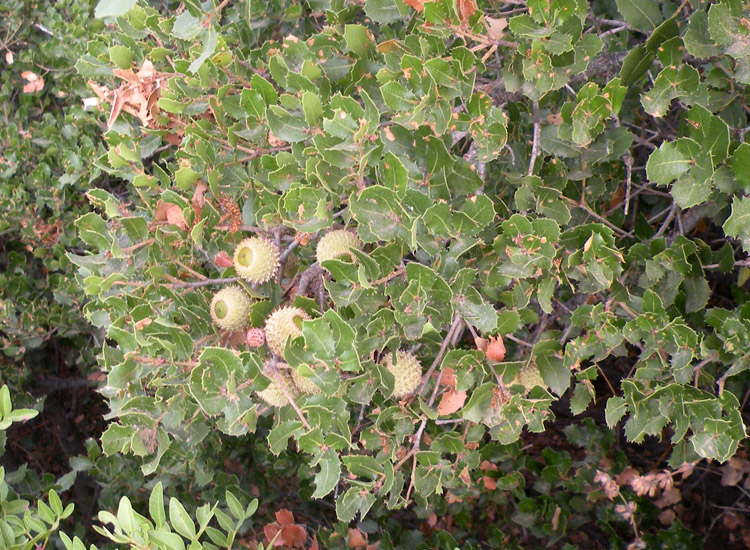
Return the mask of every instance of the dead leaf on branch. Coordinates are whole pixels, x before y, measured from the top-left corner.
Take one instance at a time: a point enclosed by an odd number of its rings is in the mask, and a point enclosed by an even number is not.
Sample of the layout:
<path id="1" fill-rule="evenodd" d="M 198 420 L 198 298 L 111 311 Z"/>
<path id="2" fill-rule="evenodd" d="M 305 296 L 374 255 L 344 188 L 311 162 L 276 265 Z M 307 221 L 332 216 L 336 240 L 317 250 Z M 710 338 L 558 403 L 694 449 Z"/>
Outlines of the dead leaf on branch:
<path id="1" fill-rule="evenodd" d="M 484 18 L 487 28 L 487 32 L 488 36 L 494 40 L 500 40 L 504 37 L 504 32 L 508 24 L 507 19 L 505 18 L 494 18 L 485 16 Z"/>
<path id="2" fill-rule="evenodd" d="M 403 2 L 412 7 L 419 12 L 422 12 L 424 9 L 424 0 L 403 0 L 405 1 Z"/>
<path id="3" fill-rule="evenodd" d="M 156 71 L 152 63 L 146 60 L 137 73 L 129 69 L 114 69 L 114 75 L 124 81 L 116 90 L 101 86 L 89 81 L 89 85 L 103 103 L 112 104 L 107 124 L 108 130 L 112 127 L 122 111 L 126 112 L 138 118 L 144 126 L 151 128 L 158 128 L 155 117 L 159 114 L 158 101 L 162 89 L 166 84 L 167 80 L 174 75 Z"/>
<path id="4" fill-rule="evenodd" d="M 273 541 L 273 547 L 281 546 L 296 547 L 300 548 L 304 546 L 307 538 L 306 532 L 303 526 L 294 523 L 293 513 L 290 510 L 282 509 L 276 512 L 276 521 L 268 524 L 264 526 L 264 534 L 269 544 Z"/>
<path id="5" fill-rule="evenodd" d="M 477 7 L 476 0 L 457 0 L 457 9 L 459 18 L 462 24 L 468 25 L 470 17 L 477 11 Z"/>
<path id="6" fill-rule="evenodd" d="M 366 537 L 360 529 L 354 528 L 355 529 L 350 528 L 348 534 L 348 546 L 351 548 L 367 548 L 367 541 Z"/>
<path id="7" fill-rule="evenodd" d="M 21 73 L 22 78 L 26 81 L 22 89 L 24 93 L 34 93 L 40 91 L 44 88 L 44 81 L 43 77 L 31 71 L 25 71 Z"/>
<path id="8" fill-rule="evenodd" d="M 439 414 L 443 416 L 452 414 L 461 409 L 466 401 L 467 395 L 467 391 L 460 391 L 450 390 L 443 395 L 437 409 Z"/>

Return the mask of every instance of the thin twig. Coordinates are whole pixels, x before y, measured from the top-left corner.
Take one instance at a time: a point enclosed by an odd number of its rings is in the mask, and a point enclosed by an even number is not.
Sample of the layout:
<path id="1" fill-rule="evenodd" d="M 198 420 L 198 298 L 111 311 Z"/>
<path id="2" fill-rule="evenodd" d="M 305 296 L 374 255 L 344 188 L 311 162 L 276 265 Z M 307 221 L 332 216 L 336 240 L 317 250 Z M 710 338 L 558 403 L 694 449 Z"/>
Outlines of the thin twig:
<path id="1" fill-rule="evenodd" d="M 531 155 L 529 163 L 528 172 L 529 176 L 533 175 L 534 164 L 541 151 L 540 136 L 541 130 L 539 106 L 537 100 L 532 103 L 533 109 L 533 139 Z"/>
<path id="2" fill-rule="evenodd" d="M 420 384 L 415 394 L 420 395 L 424 390 L 429 379 L 437 366 L 441 361 L 446 351 L 455 331 L 456 331 L 462 322 L 462 319 L 457 312 L 454 316 L 453 321 L 442 343 L 438 353 L 428 370 L 424 375 Z"/>
<path id="3" fill-rule="evenodd" d="M 583 202 L 578 202 L 568 197 L 563 197 L 571 204 L 576 207 L 586 211 L 590 216 L 605 224 L 607 226 L 612 229 L 623 237 L 630 238 L 634 237 L 631 232 L 627 232 L 613 224 L 595 212 Z"/>

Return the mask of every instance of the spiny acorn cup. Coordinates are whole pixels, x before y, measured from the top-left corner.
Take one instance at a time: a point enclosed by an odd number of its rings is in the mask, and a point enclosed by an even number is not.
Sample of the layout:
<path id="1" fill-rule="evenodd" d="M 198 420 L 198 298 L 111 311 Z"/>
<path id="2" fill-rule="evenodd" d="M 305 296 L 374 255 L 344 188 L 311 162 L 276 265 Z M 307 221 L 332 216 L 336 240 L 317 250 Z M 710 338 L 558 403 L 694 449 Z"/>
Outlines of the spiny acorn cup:
<path id="1" fill-rule="evenodd" d="M 394 376 L 395 382 L 392 397 L 397 399 L 401 399 L 412 394 L 417 387 L 422 377 L 422 367 L 415 355 L 411 353 L 400 350 L 396 352 L 396 359 L 394 363 L 392 352 L 384 355 L 382 362 L 386 367 Z"/>
<path id="2" fill-rule="evenodd" d="M 303 320 L 309 320 L 310 316 L 301 308 L 289 306 L 285 306 L 278 309 L 271 313 L 266 321 L 265 330 L 266 341 L 271 351 L 278 356 L 283 356 L 284 348 L 288 339 L 293 339 L 302 335 L 301 324 Z"/>
<path id="3" fill-rule="evenodd" d="M 516 384 L 524 386 L 526 392 L 531 391 L 535 386 L 540 386 L 546 389 L 548 387 L 545 383 L 538 368 L 534 364 L 530 364 L 523 367 L 517 374 L 512 383 L 512 385 L 516 385 Z"/>
<path id="4" fill-rule="evenodd" d="M 316 254 L 319 263 L 344 256 L 349 256 L 352 262 L 356 262 L 356 256 L 350 252 L 351 247 L 360 250 L 364 244 L 355 233 L 345 230 L 335 230 L 329 232 L 321 238 L 317 245 Z"/>
<path id="5" fill-rule="evenodd" d="M 318 387 L 313 378 L 308 378 L 301 375 L 293 368 L 291 371 L 292 378 L 297 389 L 301 393 L 309 395 L 313 395 L 322 393 L 322 390 Z"/>
<path id="6" fill-rule="evenodd" d="M 283 384 L 288 393 L 293 396 L 296 393 L 294 383 L 291 378 L 290 370 L 287 368 L 280 368 L 278 371 L 278 381 L 274 377 L 270 377 L 272 381 L 267 388 L 257 393 L 259 397 L 268 404 L 277 407 L 281 407 L 289 404 L 289 400 L 279 384 Z M 288 365 L 281 363 L 279 367 L 288 367 Z"/>
<path id="7" fill-rule="evenodd" d="M 230 331 L 235 331 L 244 329 L 249 323 L 249 318 L 252 302 L 251 298 L 247 295 L 243 289 L 237 285 L 232 285 L 219 290 L 214 296 L 211 303 L 211 316 L 214 323 L 221 328 Z"/>
<path id="8" fill-rule="evenodd" d="M 245 239 L 239 243 L 235 249 L 233 259 L 234 266 L 238 275 L 245 280 L 251 283 L 263 283 L 270 280 L 276 272 L 279 266 L 279 254 L 277 249 L 273 242 L 268 239 L 258 236 Z"/>

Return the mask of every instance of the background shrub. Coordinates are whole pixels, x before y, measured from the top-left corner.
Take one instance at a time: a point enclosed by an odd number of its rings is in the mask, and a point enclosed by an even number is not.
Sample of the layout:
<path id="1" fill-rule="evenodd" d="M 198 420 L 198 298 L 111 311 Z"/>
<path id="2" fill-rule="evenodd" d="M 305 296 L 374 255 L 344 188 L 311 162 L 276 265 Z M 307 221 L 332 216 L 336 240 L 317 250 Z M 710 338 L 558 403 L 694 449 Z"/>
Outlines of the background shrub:
<path id="1" fill-rule="evenodd" d="M 94 14 L 108 26 L 96 28 L 75 67 L 103 108 L 104 148 L 92 147 L 90 212 L 75 211 L 78 239 L 58 262 L 75 264 L 92 336 L 101 333 L 99 363 L 111 424 L 76 464 L 100 480 L 100 533 L 116 543 L 181 549 L 185 540 L 231 548 L 234 534 L 263 523 L 266 544 L 278 533 L 287 546 L 365 547 L 365 541 L 387 547 L 524 547 L 543 543 L 565 547 L 701 547 L 702 541 L 683 524 L 722 544 L 742 544 L 744 522 L 723 508 L 724 534 L 696 518 L 694 494 L 708 476 L 721 475 L 725 486 L 739 485 L 747 474 L 743 412 L 747 396 L 746 132 L 744 7 L 732 1 L 702 5 L 561 0 L 478 6 L 471 0 L 204 4 L 160 5 L 102 0 Z M 236 283 L 254 300 L 248 322 L 261 329 L 271 311 L 286 305 L 305 311 L 280 357 L 213 326 L 209 312 L 213 292 Z M 252 234 L 271 240 L 283 260 L 271 281 L 246 285 L 230 261 L 236 244 Z M 413 396 L 396 400 L 394 374 L 383 357 L 402 349 L 420 360 L 423 377 Z M 363 241 L 352 257 L 317 262 L 316 244 L 325 233 L 345 227 Z M 293 370 L 317 392 L 307 395 L 285 387 L 293 405 L 271 407 L 258 396 Z M 732 507 L 741 492 L 710 490 L 710 501 Z M 255 496 L 283 507 L 252 518 Z M 220 501 L 223 517 L 203 503 Z M 168 499 L 170 524 L 164 523 L 163 499 Z M 80 543 L 62 537 L 68 550 Z"/>

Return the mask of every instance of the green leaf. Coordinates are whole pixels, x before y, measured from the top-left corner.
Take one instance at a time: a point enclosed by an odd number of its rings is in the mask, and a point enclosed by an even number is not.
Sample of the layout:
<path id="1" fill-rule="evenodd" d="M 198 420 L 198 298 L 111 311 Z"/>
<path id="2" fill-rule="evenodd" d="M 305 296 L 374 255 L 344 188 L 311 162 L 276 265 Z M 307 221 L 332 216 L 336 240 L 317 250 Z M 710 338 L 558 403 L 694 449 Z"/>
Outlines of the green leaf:
<path id="1" fill-rule="evenodd" d="M 136 521 L 132 506 L 129 500 L 126 496 L 123 496 L 119 502 L 117 513 L 117 517 L 119 524 L 125 533 L 131 536 L 135 535 Z"/>
<path id="2" fill-rule="evenodd" d="M 375 22 L 381 24 L 388 24 L 402 18 L 404 16 L 399 8 L 399 3 L 391 0 L 366 0 L 364 8 L 365 14 Z"/>
<path id="3" fill-rule="evenodd" d="M 95 9 L 94 14 L 97 19 L 108 17 L 118 17 L 124 15 L 136 5 L 137 0 L 100 0 Z"/>
<path id="4" fill-rule="evenodd" d="M 322 498 L 331 492 L 335 488 L 339 481 L 341 466 L 341 462 L 338 454 L 333 448 L 327 448 L 318 461 L 320 468 L 314 479 L 316 488 L 312 495 L 312 498 Z"/>
<path id="5" fill-rule="evenodd" d="M 397 81 L 391 81 L 381 86 L 381 94 L 386 105 L 391 109 L 395 111 L 407 111 L 414 107 L 417 103 L 414 94 Z"/>
<path id="6" fill-rule="evenodd" d="M 732 237 L 736 237 L 742 239 L 744 251 L 750 251 L 750 198 L 746 197 L 735 197 L 732 200 L 731 213 L 729 217 L 723 225 L 723 229 L 726 235 Z"/>
<path id="7" fill-rule="evenodd" d="M 623 16 L 626 22 L 639 30 L 647 32 L 656 28 L 663 20 L 661 13 L 658 6 L 654 0 L 616 0 L 618 10 Z"/>
<path id="8" fill-rule="evenodd" d="M 270 107 L 266 113 L 268 125 L 275 136 L 283 140 L 291 143 L 295 143 L 306 140 L 309 136 L 307 126 L 303 120 L 292 115 L 283 108 L 274 105 Z"/>
<path id="9" fill-rule="evenodd" d="M 175 531 L 187 539 L 192 540 L 196 537 L 196 529 L 193 521 L 181 503 L 176 498 L 172 497 L 169 502 L 169 514 L 170 522 Z"/>
<path id="10" fill-rule="evenodd" d="M 633 48 L 624 59 L 620 72 L 620 76 L 623 86 L 630 88 L 647 73 L 656 57 L 656 52 L 647 49 L 646 46 L 641 44 Z"/>
<path id="11" fill-rule="evenodd" d="M 188 71 L 193 74 L 197 72 L 203 64 L 214 52 L 218 43 L 218 35 L 213 25 L 210 25 L 208 28 L 203 40 L 203 48 L 200 56 L 193 61 L 188 68 Z"/>
<path id="12" fill-rule="evenodd" d="M 302 428 L 302 423 L 297 420 L 289 420 L 273 428 L 269 434 L 268 441 L 271 452 L 275 455 L 279 455 L 287 447 L 289 438 L 300 431 Z"/>
<path id="13" fill-rule="evenodd" d="M 646 165 L 646 172 L 648 179 L 659 185 L 665 186 L 670 184 L 671 182 L 689 169 L 691 164 L 691 159 L 680 150 L 676 142 L 663 142 L 659 148 L 651 153 Z"/>
<path id="14" fill-rule="evenodd" d="M 151 492 L 149 499 L 149 513 L 157 529 L 162 527 L 166 521 L 166 516 L 164 506 L 162 482 L 160 480 L 154 487 Z"/>
<path id="15" fill-rule="evenodd" d="M 614 429 L 617 424 L 627 412 L 627 404 L 625 399 L 621 397 L 616 396 L 610 398 L 607 402 L 605 413 L 605 420 L 609 429 Z"/>

